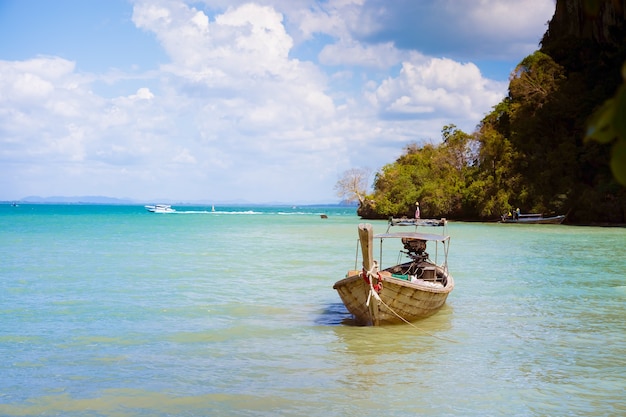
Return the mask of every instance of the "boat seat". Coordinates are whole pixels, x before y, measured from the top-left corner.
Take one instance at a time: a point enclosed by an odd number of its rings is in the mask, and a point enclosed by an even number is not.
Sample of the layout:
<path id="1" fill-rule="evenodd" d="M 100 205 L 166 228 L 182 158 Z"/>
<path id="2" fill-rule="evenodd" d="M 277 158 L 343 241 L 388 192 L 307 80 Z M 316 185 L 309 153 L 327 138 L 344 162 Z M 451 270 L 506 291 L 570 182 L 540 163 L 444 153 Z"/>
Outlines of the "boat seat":
<path id="1" fill-rule="evenodd" d="M 436 271 L 435 267 L 426 267 L 422 268 L 423 272 L 421 278 L 422 279 L 426 281 L 435 281 L 437 278 Z"/>

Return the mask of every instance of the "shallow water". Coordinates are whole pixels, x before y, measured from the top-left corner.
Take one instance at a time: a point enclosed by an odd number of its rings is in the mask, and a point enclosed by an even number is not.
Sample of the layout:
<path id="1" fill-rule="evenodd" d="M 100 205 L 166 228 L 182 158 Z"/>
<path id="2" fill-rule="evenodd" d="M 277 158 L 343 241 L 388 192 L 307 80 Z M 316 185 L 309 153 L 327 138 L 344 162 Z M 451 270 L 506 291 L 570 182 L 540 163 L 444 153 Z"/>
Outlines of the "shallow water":
<path id="1" fill-rule="evenodd" d="M 354 326 L 331 285 L 354 266 L 358 217 L 349 209 L 273 207 L 251 208 L 179 208 L 176 214 L 150 214 L 141 207 L 61 205 L 0 206 L 0 415 L 119 416 L 213 415 L 228 416 L 347 416 L 626 415 L 626 280 L 626 229 L 538 225 L 507 225 L 479 223 L 450 223 L 447 230 L 452 237 L 449 263 L 456 285 L 445 307 L 434 316 L 413 324 L 374 328 Z M 375 231 L 384 231 L 386 222 L 373 222 Z"/>

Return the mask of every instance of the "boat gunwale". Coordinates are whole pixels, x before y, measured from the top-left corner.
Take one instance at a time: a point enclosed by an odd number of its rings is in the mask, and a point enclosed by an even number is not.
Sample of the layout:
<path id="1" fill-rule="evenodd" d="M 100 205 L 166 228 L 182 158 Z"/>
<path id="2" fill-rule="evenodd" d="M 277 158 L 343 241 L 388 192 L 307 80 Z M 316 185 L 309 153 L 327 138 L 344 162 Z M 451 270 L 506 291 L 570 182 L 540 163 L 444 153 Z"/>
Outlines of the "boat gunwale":
<path id="1" fill-rule="evenodd" d="M 445 273 L 446 277 L 446 286 L 437 287 L 426 284 L 431 281 L 424 281 L 424 284 L 418 281 L 418 282 L 409 281 L 398 278 L 391 276 L 386 276 L 383 274 L 381 274 L 381 279 L 385 282 L 392 284 L 415 289 L 426 292 L 437 293 L 449 293 L 453 290 L 454 286 L 454 279 L 449 273 Z"/>
<path id="2" fill-rule="evenodd" d="M 426 292 L 443 293 L 449 293 L 453 290 L 455 285 L 454 278 L 448 273 L 446 273 L 446 285 L 441 287 L 435 287 L 417 282 L 408 281 L 385 274 L 381 274 L 380 278 L 384 282 L 404 287 L 411 288 Z M 332 289 L 338 289 L 336 288 L 354 280 L 363 279 L 361 273 L 350 275 L 335 282 Z"/>
<path id="3" fill-rule="evenodd" d="M 415 262 L 411 261 L 401 264 L 391 265 L 379 271 L 381 280 L 401 285 L 407 284 L 411 284 L 410 287 L 417 285 L 428 290 L 437 289 L 437 287 L 433 287 L 429 285 L 421 285 L 420 281 L 416 282 L 405 280 L 394 276 L 394 274 L 391 270 L 392 268 L 401 267 L 406 267 Z M 420 267 L 433 267 L 437 272 L 442 274 L 446 280 L 446 285 L 438 289 L 447 289 L 451 285 L 452 289 L 454 286 L 454 280 L 447 267 L 447 264 L 439 264 L 431 260 L 427 260 L 420 263 Z M 356 270 L 352 270 L 353 274 L 336 281 L 336 285 L 348 279 L 357 277 L 362 278 L 362 271 Z M 424 280 L 425 282 L 429 282 L 429 280 Z M 449 280 L 453 281 L 450 283 L 447 281 Z M 442 281 L 436 280 L 438 282 Z"/>

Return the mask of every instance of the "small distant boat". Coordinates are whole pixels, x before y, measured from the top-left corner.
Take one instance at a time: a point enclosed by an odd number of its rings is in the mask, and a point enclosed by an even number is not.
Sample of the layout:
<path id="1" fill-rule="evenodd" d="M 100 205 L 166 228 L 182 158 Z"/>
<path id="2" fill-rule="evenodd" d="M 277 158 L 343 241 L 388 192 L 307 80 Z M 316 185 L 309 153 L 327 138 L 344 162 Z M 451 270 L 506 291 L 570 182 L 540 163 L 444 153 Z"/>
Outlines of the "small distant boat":
<path id="1" fill-rule="evenodd" d="M 416 222 L 393 222 L 391 219 L 386 233 L 374 235 L 371 224 L 358 224 L 359 243 L 361 247 L 363 270 L 359 271 L 355 269 L 348 272 L 345 278 L 336 282 L 333 287 L 337 291 L 345 306 L 359 324 L 378 326 L 378 325 L 404 322 L 408 323 L 434 314 L 444 305 L 449 294 L 454 289 L 454 280 L 448 271 L 447 260 L 450 237 L 444 234 L 421 233 L 416 231 L 402 232 L 389 232 L 391 226 L 412 225 Z M 391 240 L 402 243 L 399 256 L 404 258 L 400 263 L 381 269 L 383 253 L 383 243 Z M 373 239 L 380 239 L 380 262 L 373 259 Z M 436 254 L 434 262 L 425 250 L 429 244 L 433 244 Z M 443 262 L 437 263 L 438 256 L 443 256 Z"/>
<path id="2" fill-rule="evenodd" d="M 522 214 L 516 215 L 514 214 L 510 216 L 508 215 L 502 215 L 501 218 L 500 223 L 510 223 L 533 224 L 561 224 L 565 219 L 567 215 L 561 215 L 544 217 L 543 214 Z"/>
<path id="3" fill-rule="evenodd" d="M 149 211 L 155 213 L 172 213 L 176 211 L 175 209 L 171 208 L 171 206 L 170 205 L 162 204 L 157 204 L 153 205 L 146 205 L 145 208 Z"/>

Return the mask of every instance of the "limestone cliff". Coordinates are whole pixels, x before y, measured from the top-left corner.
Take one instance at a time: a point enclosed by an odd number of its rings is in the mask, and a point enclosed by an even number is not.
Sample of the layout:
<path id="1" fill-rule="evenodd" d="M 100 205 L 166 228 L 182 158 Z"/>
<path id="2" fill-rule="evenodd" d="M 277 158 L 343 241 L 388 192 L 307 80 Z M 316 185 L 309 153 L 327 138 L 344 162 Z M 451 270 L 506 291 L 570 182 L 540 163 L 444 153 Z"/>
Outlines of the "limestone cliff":
<path id="1" fill-rule="evenodd" d="M 549 44 L 560 38 L 572 38 L 587 39 L 599 44 L 612 44 L 616 45 L 623 40 L 617 32 L 624 28 L 626 20 L 626 0 L 557 0 L 555 13 L 549 24 L 548 30 L 544 36 L 542 44 Z"/>

